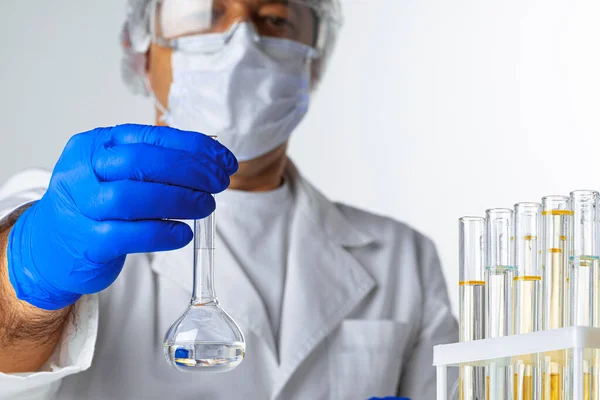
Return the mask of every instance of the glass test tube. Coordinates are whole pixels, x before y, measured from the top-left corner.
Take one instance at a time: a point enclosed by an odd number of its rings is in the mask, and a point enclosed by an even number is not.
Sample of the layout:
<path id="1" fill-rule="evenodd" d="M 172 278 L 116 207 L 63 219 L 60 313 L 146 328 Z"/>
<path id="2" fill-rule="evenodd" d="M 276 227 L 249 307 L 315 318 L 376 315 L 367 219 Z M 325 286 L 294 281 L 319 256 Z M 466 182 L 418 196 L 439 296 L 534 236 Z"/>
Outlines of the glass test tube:
<path id="1" fill-rule="evenodd" d="M 488 248 L 486 260 L 486 317 L 485 322 L 487 338 L 506 336 L 512 333 L 512 285 L 515 271 L 514 262 L 513 211 L 509 209 L 491 209 L 486 211 L 487 221 L 487 238 Z M 487 367 L 486 376 L 486 398 L 490 400 L 507 400 L 512 393 L 509 359 L 501 362 L 493 362 Z"/>
<path id="2" fill-rule="evenodd" d="M 464 217 L 459 220 L 459 306 L 460 342 L 484 339 L 484 297 L 485 281 L 484 274 L 486 243 L 485 219 L 480 217 Z M 463 364 L 460 368 L 459 389 L 459 400 L 484 400 L 484 367 L 477 367 Z"/>
<path id="3" fill-rule="evenodd" d="M 515 208 L 515 261 L 517 273 L 513 280 L 513 334 L 525 334 L 538 330 L 538 321 L 541 279 L 539 264 L 539 242 L 541 207 L 540 203 L 516 203 Z M 514 400 L 531 400 L 537 398 L 538 389 L 537 366 L 537 356 L 532 354 L 517 357 L 513 360 Z"/>
<path id="4" fill-rule="evenodd" d="M 543 228 L 542 243 L 542 295 L 541 330 L 563 328 L 568 321 L 568 310 L 565 306 L 569 304 L 568 299 L 567 260 L 568 242 L 570 235 L 572 214 L 570 200 L 568 196 L 547 196 L 542 199 L 542 224 Z M 565 394 L 568 390 L 566 377 L 568 377 L 566 361 L 566 351 L 554 351 L 543 354 L 541 359 L 542 381 L 542 400 L 561 400 L 566 398 Z"/>
<path id="5" fill-rule="evenodd" d="M 573 191 L 571 195 L 571 204 L 573 212 L 573 245 L 569 255 L 570 267 L 571 297 L 571 325 L 595 327 L 600 327 L 600 313 L 599 260 L 600 252 L 598 246 L 598 217 L 597 212 L 598 208 L 599 194 L 594 191 Z M 583 382 L 573 382 L 574 386 L 579 384 L 583 390 L 584 400 L 599 399 L 600 390 L 599 383 L 599 352 L 595 350 L 586 350 L 584 354 L 584 362 L 583 369 L 584 375 Z"/>

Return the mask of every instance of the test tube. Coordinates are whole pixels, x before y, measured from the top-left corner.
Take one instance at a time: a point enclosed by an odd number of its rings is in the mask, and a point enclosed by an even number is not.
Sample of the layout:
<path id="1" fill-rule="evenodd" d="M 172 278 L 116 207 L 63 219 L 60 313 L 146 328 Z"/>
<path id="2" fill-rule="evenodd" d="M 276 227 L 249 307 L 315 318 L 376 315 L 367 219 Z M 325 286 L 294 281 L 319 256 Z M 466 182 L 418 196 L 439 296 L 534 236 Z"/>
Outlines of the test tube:
<path id="1" fill-rule="evenodd" d="M 459 219 L 459 310 L 460 332 L 459 341 L 465 342 L 484 338 L 484 296 L 485 282 L 484 273 L 486 244 L 485 219 L 480 217 L 464 217 Z M 463 364 L 460 368 L 459 387 L 459 400 L 484 400 L 484 368 Z"/>
<path id="2" fill-rule="evenodd" d="M 515 208 L 515 258 L 517 274 L 514 278 L 514 334 L 523 334 L 533 332 L 538 330 L 539 299 L 541 280 L 539 265 L 539 231 L 541 211 L 541 205 L 537 203 L 516 203 Z"/>
<path id="3" fill-rule="evenodd" d="M 571 325 L 595 327 L 600 327 L 600 315 L 599 260 L 600 252 L 598 246 L 598 215 L 597 215 L 599 195 L 596 191 L 579 191 L 571 192 L 571 204 L 573 212 L 573 244 L 569 259 L 570 263 L 571 301 Z M 583 390 L 578 392 L 584 394 L 584 399 L 599 399 L 600 391 L 599 384 L 599 362 L 598 351 L 586 350 L 584 354 L 583 374 L 583 382 L 573 382 L 573 385 L 582 385 Z"/>
<path id="4" fill-rule="evenodd" d="M 541 207 L 540 203 L 516 203 L 515 208 L 515 261 L 517 273 L 513 280 L 513 334 L 525 334 L 538 330 L 538 321 L 541 279 L 539 264 L 539 242 Z M 513 362 L 514 394 L 514 400 L 530 400 L 536 398 L 538 383 L 539 379 L 536 379 L 537 365 L 537 356 L 532 354 L 516 357 Z"/>
<path id="5" fill-rule="evenodd" d="M 575 191 L 570 194 L 573 211 L 573 249 L 570 255 L 572 291 L 572 302 L 571 319 L 572 325 L 599 327 L 598 302 L 598 276 L 597 272 L 599 256 L 597 240 L 597 219 L 596 210 L 598 199 L 598 193 L 594 191 Z"/>
<path id="6" fill-rule="evenodd" d="M 486 211 L 487 223 L 487 236 L 488 248 L 486 260 L 486 318 L 485 323 L 487 332 L 486 337 L 491 338 L 506 336 L 512 333 L 512 285 L 515 272 L 513 247 L 514 243 L 513 228 L 513 209 L 491 209 Z M 486 373 L 486 397 L 490 400 L 501 400 L 508 399 L 512 392 L 510 370 L 510 360 L 501 360 L 489 363 Z"/>
<path id="7" fill-rule="evenodd" d="M 570 198 L 566 196 L 547 196 L 542 199 L 542 223 L 543 227 L 542 248 L 542 299 L 541 328 L 545 330 L 563 328 L 568 322 L 568 297 L 567 290 L 568 286 L 567 275 L 568 240 L 572 237 L 570 232 L 573 212 L 571 209 Z M 554 351 L 542 354 L 541 364 L 542 376 L 542 400 L 561 400 L 566 398 L 565 394 L 567 390 L 566 351 Z"/>

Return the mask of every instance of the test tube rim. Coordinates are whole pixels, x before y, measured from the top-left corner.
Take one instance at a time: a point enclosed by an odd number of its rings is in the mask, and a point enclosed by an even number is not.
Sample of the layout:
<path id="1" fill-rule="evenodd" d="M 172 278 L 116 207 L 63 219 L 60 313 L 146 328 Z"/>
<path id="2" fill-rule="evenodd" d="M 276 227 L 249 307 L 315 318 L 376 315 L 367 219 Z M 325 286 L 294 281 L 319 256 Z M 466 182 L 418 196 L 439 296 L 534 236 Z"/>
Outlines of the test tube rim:
<path id="1" fill-rule="evenodd" d="M 548 212 L 555 211 L 572 211 L 571 200 L 571 196 L 559 195 L 549 195 L 542 198 L 542 216 L 546 216 Z"/>
<path id="2" fill-rule="evenodd" d="M 571 191 L 571 196 L 576 195 L 581 193 L 594 194 L 592 193 L 598 194 L 598 191 L 593 189 L 578 189 Z"/>
<path id="3" fill-rule="evenodd" d="M 514 204 L 514 210 L 516 217 L 520 214 L 530 212 L 534 214 L 541 214 L 542 208 L 542 204 L 537 202 L 519 202 Z"/>
<path id="4" fill-rule="evenodd" d="M 534 207 L 538 208 L 541 207 L 541 203 L 537 202 L 534 202 L 529 201 L 525 202 L 518 202 L 514 204 L 514 206 L 515 208 L 520 207 Z"/>
<path id="5" fill-rule="evenodd" d="M 477 222 L 485 221 L 485 217 L 473 216 L 464 216 L 459 218 L 459 222 Z"/>
<path id="6" fill-rule="evenodd" d="M 547 195 L 543 197 L 542 198 L 542 205 L 544 202 L 553 201 L 562 202 L 566 202 L 570 200 L 570 197 L 566 195 Z"/>
<path id="7" fill-rule="evenodd" d="M 491 213 L 506 214 L 514 214 L 514 210 L 510 208 L 490 208 L 485 211 L 486 215 L 493 214 Z"/>
<path id="8" fill-rule="evenodd" d="M 570 197 L 582 196 L 586 195 L 597 196 L 595 197 L 600 196 L 600 194 L 598 191 L 594 190 L 578 189 L 580 190 L 575 190 L 570 192 Z"/>

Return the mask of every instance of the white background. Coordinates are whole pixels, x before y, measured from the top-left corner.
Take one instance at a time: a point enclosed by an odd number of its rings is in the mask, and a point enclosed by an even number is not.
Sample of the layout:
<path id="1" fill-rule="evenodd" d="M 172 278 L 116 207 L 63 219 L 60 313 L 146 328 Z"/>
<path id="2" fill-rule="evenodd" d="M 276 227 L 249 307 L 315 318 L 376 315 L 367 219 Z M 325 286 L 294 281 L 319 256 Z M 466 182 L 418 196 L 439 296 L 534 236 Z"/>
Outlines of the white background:
<path id="1" fill-rule="evenodd" d="M 344 0 L 346 21 L 335 57 L 304 124 L 292 138 L 291 155 L 307 176 L 331 198 L 403 220 L 432 237 L 438 245 L 456 311 L 457 299 L 457 217 L 467 214 L 482 214 L 486 208 L 510 206 L 517 201 L 536 200 L 545 194 L 564 193 L 577 188 L 600 188 L 598 149 L 600 142 L 600 2 L 572 0 Z M 1 0 L 0 5 L 0 182 L 27 166 L 51 167 L 70 135 L 99 126 L 127 122 L 150 123 L 153 119 L 151 102 L 130 95 L 120 81 L 118 35 L 124 14 L 125 0 Z"/>

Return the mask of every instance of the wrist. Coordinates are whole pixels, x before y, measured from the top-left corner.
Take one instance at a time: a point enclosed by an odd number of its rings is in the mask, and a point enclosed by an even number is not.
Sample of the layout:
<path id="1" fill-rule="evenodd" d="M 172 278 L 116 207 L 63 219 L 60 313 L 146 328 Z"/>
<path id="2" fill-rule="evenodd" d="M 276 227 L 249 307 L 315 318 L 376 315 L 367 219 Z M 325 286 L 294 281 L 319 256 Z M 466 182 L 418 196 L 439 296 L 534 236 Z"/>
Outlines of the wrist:
<path id="1" fill-rule="evenodd" d="M 54 341 L 62 331 L 62 327 L 71 310 L 70 307 L 56 311 L 49 311 L 38 308 L 24 301 L 18 299 L 9 279 L 7 265 L 7 246 L 10 227 L 0 232 L 0 285 L 0 301 L 2 305 L 0 312 L 0 344 L 11 344 L 16 342 L 32 340 L 47 341 Z"/>

